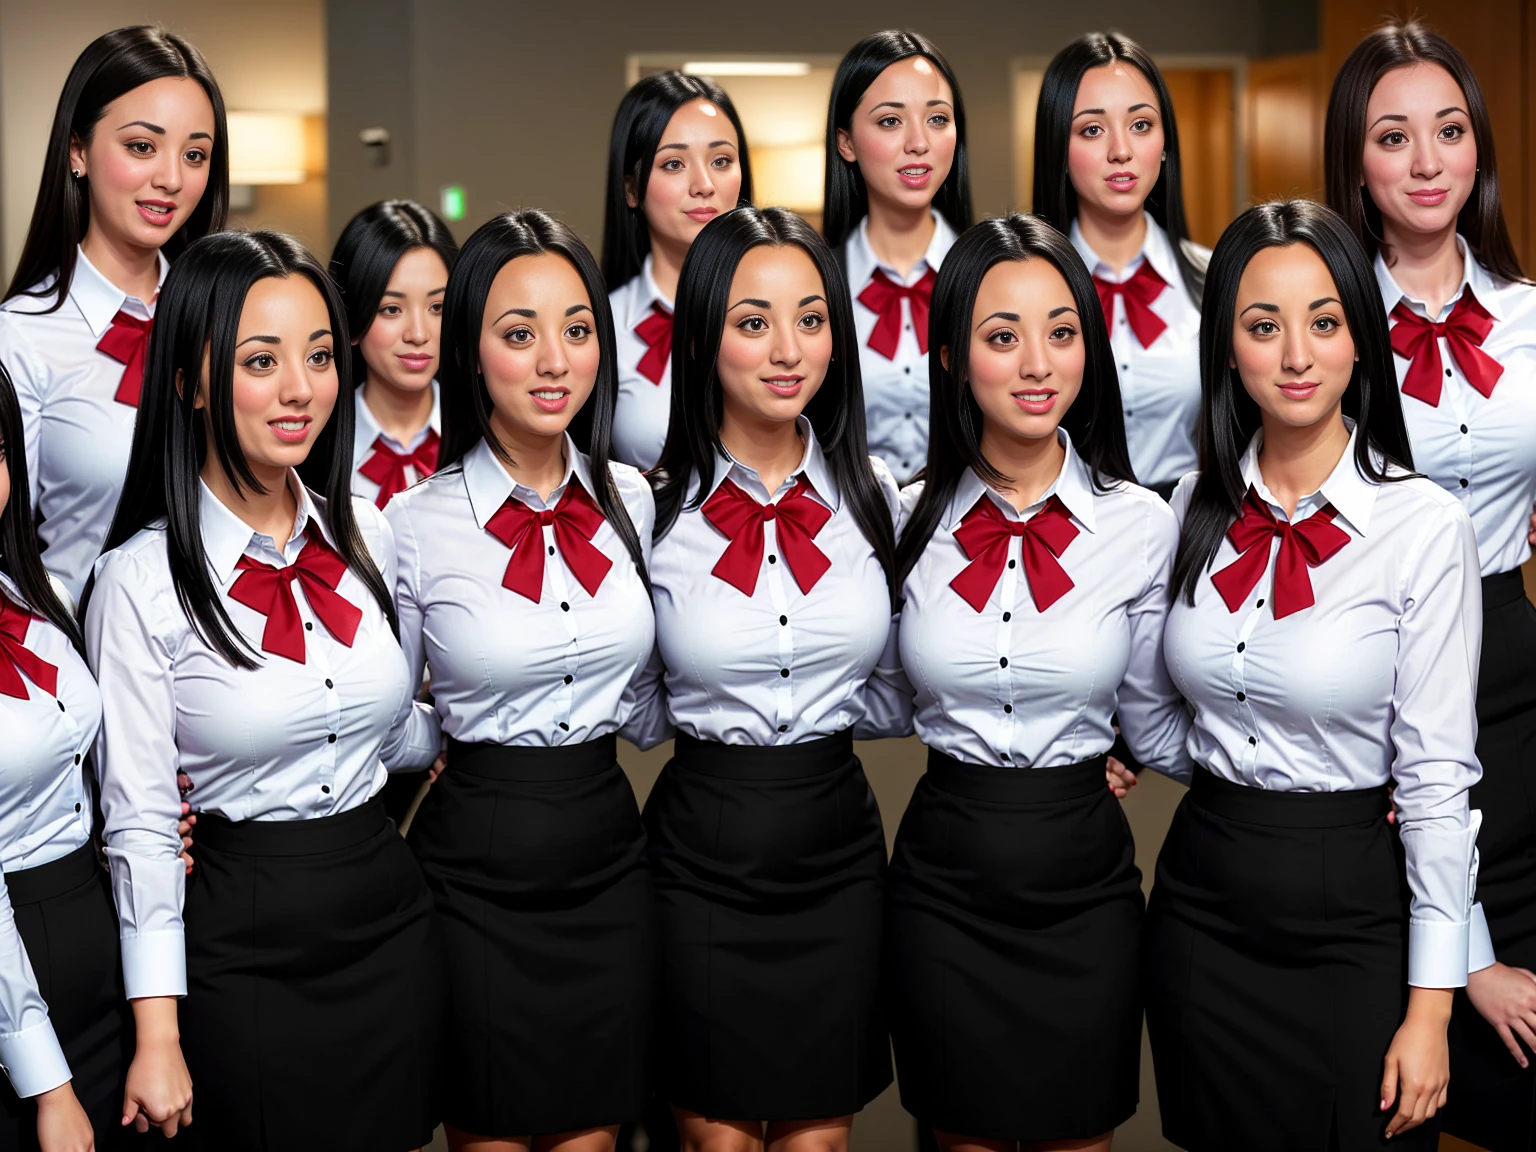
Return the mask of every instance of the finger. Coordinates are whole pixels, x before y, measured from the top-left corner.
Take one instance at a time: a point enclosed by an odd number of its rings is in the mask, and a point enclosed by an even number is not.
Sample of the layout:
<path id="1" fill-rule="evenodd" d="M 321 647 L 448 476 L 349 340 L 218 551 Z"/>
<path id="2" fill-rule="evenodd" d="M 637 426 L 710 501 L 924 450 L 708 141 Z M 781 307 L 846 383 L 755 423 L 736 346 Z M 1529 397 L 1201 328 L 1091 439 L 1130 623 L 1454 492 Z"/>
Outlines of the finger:
<path id="1" fill-rule="evenodd" d="M 150 1123 L 147 1116 L 141 1111 L 136 1114 L 133 1122 L 134 1128 L 138 1134 L 147 1134 L 150 1127 Z"/>
<path id="2" fill-rule="evenodd" d="M 1517 1019 L 1512 1022 L 1512 1029 L 1524 1043 L 1526 1048 L 1532 1051 L 1536 1051 L 1536 1030 L 1528 1019 Z M 1521 1049 L 1518 1043 L 1511 1043 L 1515 1057 L 1521 1068 L 1527 1068 L 1529 1063 L 1525 1050 Z"/>
<path id="3" fill-rule="evenodd" d="M 182 1110 L 180 1116 L 181 1126 L 186 1127 L 192 1125 L 192 1115 L 193 1111 L 191 1098 Z"/>
<path id="4" fill-rule="evenodd" d="M 1381 1099 L 1380 1108 L 1384 1112 L 1391 1108 L 1396 1096 L 1398 1073 L 1397 1057 L 1390 1051 L 1385 1060 L 1383 1077 L 1380 1095 Z"/>
<path id="5" fill-rule="evenodd" d="M 1511 970 L 1520 973 L 1534 982 L 1536 982 L 1536 973 L 1534 973 L 1530 970 L 1516 967 Z"/>
<path id="6" fill-rule="evenodd" d="M 1412 1084 L 1405 1077 L 1400 1084 L 1400 1097 L 1397 1109 L 1392 1122 L 1388 1127 L 1389 1134 L 1403 1131 L 1412 1125 L 1415 1106 L 1418 1102 L 1418 1093 Z"/>
<path id="7" fill-rule="evenodd" d="M 1502 1024 L 1496 1026 L 1496 1030 L 1501 1040 L 1517 1063 L 1523 1068 L 1527 1067 L 1527 1062 L 1518 1042 L 1515 1038 L 1510 1026 Z"/>

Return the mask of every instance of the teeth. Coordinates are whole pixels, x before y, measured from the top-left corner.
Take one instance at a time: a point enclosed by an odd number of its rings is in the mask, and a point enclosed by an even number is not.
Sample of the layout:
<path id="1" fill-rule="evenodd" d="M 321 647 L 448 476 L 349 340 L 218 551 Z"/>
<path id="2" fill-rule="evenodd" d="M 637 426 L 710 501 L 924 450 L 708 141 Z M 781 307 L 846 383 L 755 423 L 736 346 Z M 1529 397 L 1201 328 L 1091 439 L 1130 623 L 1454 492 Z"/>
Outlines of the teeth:
<path id="1" fill-rule="evenodd" d="M 567 394 L 557 391 L 536 391 L 531 394 L 537 398 L 550 401 L 556 401 L 561 399 Z"/>
<path id="2" fill-rule="evenodd" d="M 1032 394 L 1028 393 L 1020 393 L 1015 395 L 1020 399 L 1026 402 L 1042 403 L 1050 399 L 1053 394 L 1047 393 Z"/>
<path id="3" fill-rule="evenodd" d="M 281 430 L 296 431 L 302 430 L 306 425 L 307 422 L 294 420 L 295 421 L 275 421 L 271 422 L 272 426 Z"/>

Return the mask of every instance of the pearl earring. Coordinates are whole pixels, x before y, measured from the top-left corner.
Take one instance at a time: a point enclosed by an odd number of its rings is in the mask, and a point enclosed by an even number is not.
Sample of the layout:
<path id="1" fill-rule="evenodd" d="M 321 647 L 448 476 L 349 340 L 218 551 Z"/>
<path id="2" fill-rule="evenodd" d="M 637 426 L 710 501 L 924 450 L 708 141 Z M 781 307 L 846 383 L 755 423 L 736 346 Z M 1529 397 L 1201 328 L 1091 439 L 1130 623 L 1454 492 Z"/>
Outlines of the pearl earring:
<path id="1" fill-rule="evenodd" d="M 72 175 L 77 179 L 82 176 L 82 171 L 79 169 L 72 169 Z"/>

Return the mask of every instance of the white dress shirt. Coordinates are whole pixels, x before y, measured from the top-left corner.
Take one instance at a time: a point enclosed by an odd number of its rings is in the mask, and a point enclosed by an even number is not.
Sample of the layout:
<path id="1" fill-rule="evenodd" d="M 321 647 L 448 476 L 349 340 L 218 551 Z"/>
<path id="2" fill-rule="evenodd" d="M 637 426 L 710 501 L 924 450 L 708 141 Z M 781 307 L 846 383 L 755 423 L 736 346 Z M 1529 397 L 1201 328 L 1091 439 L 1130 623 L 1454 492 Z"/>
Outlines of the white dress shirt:
<path id="1" fill-rule="evenodd" d="M 1095 491 L 1089 470 L 1064 431 L 1057 431 L 1067 453 L 1059 477 L 1041 497 L 1021 513 L 969 469 L 904 586 L 900 633 L 901 663 L 916 692 L 915 729 L 926 745 L 963 762 L 1001 768 L 1045 768 L 1072 765 L 1106 752 L 1113 746 L 1115 712 L 1130 748 L 1145 765 L 1187 782 L 1189 716 L 1163 665 L 1162 637 L 1169 606 L 1169 581 L 1179 528 L 1167 505 L 1149 490 L 1117 481 L 1108 491 Z M 1058 559 L 1074 587 L 1043 611 L 1037 608 L 1024 567 L 1022 537 L 1007 542 L 1007 563 L 981 613 L 949 585 L 971 562 L 953 534 L 979 500 L 991 500 L 1010 523 L 1031 520 L 1054 495 L 1062 501 L 1079 531 Z M 924 486 L 921 480 L 902 491 L 909 514 Z"/>
<path id="2" fill-rule="evenodd" d="M 869 451 L 883 460 L 897 479 L 904 483 L 925 465 L 928 441 L 930 384 L 927 353 L 920 351 L 909 302 L 901 302 L 903 320 L 896 355 L 891 360 L 867 346 L 880 314 L 858 301 L 878 268 L 900 287 L 916 284 L 930 269 L 936 274 L 958 236 L 940 212 L 932 212 L 935 229 L 925 254 L 905 276 L 876 256 L 868 240 L 868 217 L 864 218 L 845 242 L 845 260 L 859 351 L 866 415 Z"/>
<path id="3" fill-rule="evenodd" d="M 592 596 L 571 572 L 558 549 L 554 525 L 543 525 L 535 545 L 545 552 L 541 598 L 536 602 L 502 585 L 512 551 L 485 526 L 510 497 L 537 512 L 556 507 L 573 478 L 590 495 L 596 492 L 588 458 L 566 437 L 567 474 L 546 502 L 533 490 L 514 481 L 483 439 L 466 455 L 461 468 L 448 468 L 390 502 L 386 514 L 396 538 L 399 557 L 396 597 L 403 646 L 413 677 L 429 667 L 434 704 L 446 733 L 462 742 L 541 747 L 580 743 L 618 732 L 634 708 L 633 681 L 652 653 L 655 631 L 650 599 L 627 547 L 605 519 L 592 542 L 613 564 Z M 646 552 L 654 523 L 654 502 L 648 482 L 632 466 L 613 464 L 612 475 Z"/>
<path id="4" fill-rule="evenodd" d="M 121 927 L 126 991 L 129 998 L 186 994 L 181 907 L 186 883 L 177 828 L 181 800 L 175 779 L 178 768 L 192 779 L 194 807 L 235 820 L 294 821 L 328 816 L 356 808 L 380 791 L 388 768 L 415 769 L 430 766 L 440 747 L 436 715 L 412 699 L 420 681 L 410 676 L 401 649 L 371 592 L 349 569 L 336 591 L 363 613 L 351 647 L 341 644 L 315 616 L 299 581 L 290 583 L 304 628 L 305 663 L 259 651 L 267 617 L 228 596 L 242 555 L 279 568 L 293 564 L 305 544 L 304 530 L 317 530 L 329 541 L 319 500 L 290 477 L 300 501 L 293 536 L 280 551 L 269 536 L 255 532 L 203 486 L 199 506 L 208 567 L 228 617 L 260 658 L 255 670 L 235 669 L 199 636 L 179 604 L 170 573 L 164 526 L 152 526 L 100 558 L 86 620 L 87 649 L 102 690 L 103 718 L 97 750 L 108 857 Z M 382 514 L 368 502 L 353 498 L 358 527 L 389 588 L 395 584 L 394 543 Z"/>
<path id="5" fill-rule="evenodd" d="M 612 450 L 616 459 L 645 471 L 655 467 L 663 448 L 670 420 L 671 364 L 670 356 L 658 383 L 639 373 L 638 366 L 649 347 L 634 330 L 659 306 L 671 314 L 675 302 L 663 295 L 652 279 L 652 257 L 647 255 L 641 272 L 624 285 L 614 289 L 609 296 L 615 330 L 619 391 L 614 420 Z"/>
<path id="6" fill-rule="evenodd" d="M 1465 258 L 1461 286 L 1435 317 L 1430 317 L 1424 303 L 1407 295 L 1397 284 L 1379 253 L 1374 264 L 1384 306 L 1389 313 L 1400 301 L 1421 316 L 1443 323 L 1468 288 L 1493 317 L 1494 325 L 1481 348 L 1505 367 L 1490 396 L 1485 397 L 1470 385 L 1443 338 L 1438 341 L 1444 377 L 1437 407 L 1404 393 L 1401 399 L 1416 468 L 1459 499 L 1469 514 L 1476 530 L 1482 575 L 1491 575 L 1518 569 L 1531 555 L 1528 537 L 1530 516 L 1536 503 L 1536 286 L 1499 281 L 1478 263 L 1465 241 L 1459 241 Z M 1400 385 L 1412 361 L 1394 354 Z"/>
<path id="7" fill-rule="evenodd" d="M 755 471 L 725 455 L 717 457 L 713 493 L 728 477 L 761 505 L 779 501 L 804 477 L 818 501 L 834 513 L 813 540 L 832 565 L 806 594 L 781 561 L 775 521 L 764 524 L 764 552 L 752 596 L 711 572 L 730 541 L 691 504 L 699 486 L 696 475 L 690 482 L 690 496 L 669 533 L 654 543 L 651 568 L 660 663 L 653 657 L 644 680 L 664 675 L 664 699 L 644 684 L 636 691 L 640 701 L 626 735 L 645 748 L 670 737 L 674 728 L 699 739 L 738 745 L 770 746 L 805 742 L 851 729 L 861 739 L 910 733 L 910 697 L 900 679 L 885 573 L 837 487 L 807 418 L 799 418 L 806 449 L 800 467 L 771 495 Z M 899 511 L 899 492 L 886 467 L 870 458 L 894 521 Z"/>
<path id="8" fill-rule="evenodd" d="M 359 469 L 372 457 L 374 442 L 381 436 L 388 447 L 400 454 L 412 453 L 427 440 L 429 433 L 441 431 L 439 388 L 438 381 L 432 380 L 433 403 L 427 425 L 422 428 L 406 443 L 402 443 L 382 429 L 364 399 L 362 385 L 354 390 L 355 404 L 353 471 L 351 485 L 352 494 L 375 503 L 381 486 L 363 475 Z M 423 477 L 413 465 L 406 465 L 407 485 L 419 482 Z"/>
<path id="9" fill-rule="evenodd" d="M 0 867 L 7 874 L 41 866 L 70 854 L 89 841 L 93 811 L 82 762 L 97 734 L 101 712 L 100 694 L 85 664 L 63 633 L 43 619 L 31 620 L 23 647 L 59 670 L 55 697 L 22 676 L 29 697 L 24 700 L 0 693 L 0 729 L 5 750 L 0 756 Z M 10 896 L 0 876 L 0 1062 L 18 1096 L 29 1097 L 62 1085 L 72 1077 L 14 919 Z M 0 594 L 19 607 L 23 602 L 15 583 L 0 573 Z"/>
<path id="10" fill-rule="evenodd" d="M 57 311 L 46 312 L 54 296 L 17 295 L 0 304 L 0 359 L 16 387 L 22 417 L 33 499 L 45 567 L 62 582 L 77 602 L 108 532 L 126 472 L 137 408 L 115 400 L 125 365 L 96 349 L 119 310 L 144 321 L 153 318 L 155 305 L 124 294 L 95 269 L 83 252 L 79 252 L 67 299 Z M 169 265 L 161 254 L 160 277 L 162 284 Z"/>
<path id="11" fill-rule="evenodd" d="M 1139 482 L 1152 488 L 1171 485 L 1197 466 L 1195 434 L 1201 396 L 1199 353 L 1200 308 L 1186 289 L 1171 240 L 1154 219 L 1146 215 L 1147 232 L 1140 255 L 1117 273 L 1090 248 L 1074 218 L 1069 237 L 1092 275 L 1117 284 L 1128 280 L 1147 262 L 1167 285 L 1149 307 L 1168 327 L 1145 349 L 1127 321 L 1124 298 L 1115 298 L 1112 316 L 1106 316 L 1121 392 L 1127 437 L 1133 469 Z M 1190 242 L 1185 249 L 1200 268 L 1209 262 L 1210 251 Z"/>
<path id="12" fill-rule="evenodd" d="M 1322 792 L 1369 789 L 1393 782 L 1410 892 L 1409 984 L 1433 988 L 1465 985 L 1480 814 L 1469 810 L 1468 790 L 1482 775 L 1476 755 L 1475 693 L 1480 653 L 1482 616 L 1474 531 L 1459 502 L 1422 476 L 1376 485 L 1356 469 L 1354 433 L 1344 455 L 1318 491 L 1299 500 L 1292 522 L 1300 522 L 1331 503 L 1349 543 L 1309 573 L 1315 604 L 1276 620 L 1272 603 L 1277 538 L 1271 543 L 1265 571 L 1239 611 L 1231 612 L 1208 574 L 1201 574 L 1193 607 L 1181 595 L 1172 606 L 1165 634 L 1165 657 L 1174 682 L 1195 708 L 1189 747 L 1194 761 L 1225 780 L 1264 790 Z M 1242 474 L 1279 521 L 1288 517 L 1264 484 L 1257 462 L 1261 433 L 1243 456 Z M 1193 488 L 1194 475 L 1181 480 L 1172 507 L 1182 522 Z M 1224 537 L 1210 571 L 1226 569 L 1238 554 Z"/>

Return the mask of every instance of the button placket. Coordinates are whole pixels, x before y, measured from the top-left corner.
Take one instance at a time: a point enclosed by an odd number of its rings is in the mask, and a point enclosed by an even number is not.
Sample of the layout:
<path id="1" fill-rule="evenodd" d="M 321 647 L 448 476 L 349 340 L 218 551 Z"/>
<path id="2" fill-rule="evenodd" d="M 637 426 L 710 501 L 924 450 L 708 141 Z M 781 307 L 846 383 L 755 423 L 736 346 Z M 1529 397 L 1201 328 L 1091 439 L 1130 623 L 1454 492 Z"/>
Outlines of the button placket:
<path id="1" fill-rule="evenodd" d="M 779 561 L 776 522 L 771 520 L 764 523 L 764 558 L 759 580 L 766 584 L 771 608 L 776 621 L 786 621 L 777 625 L 777 647 L 778 663 L 773 672 L 776 712 L 775 735 L 787 730 L 794 720 L 792 675 L 793 669 L 794 647 L 793 627 L 789 615 L 789 602 L 784 580 L 784 564 Z"/>
<path id="2" fill-rule="evenodd" d="M 330 645 L 338 643 L 323 626 L 316 626 L 312 610 L 296 579 L 292 586 L 300 615 L 305 625 L 305 645 L 306 663 L 302 666 L 305 674 L 314 676 L 318 682 L 325 705 L 326 731 L 318 751 L 318 785 L 323 801 L 333 802 L 339 738 L 342 722 L 342 708 L 335 678 Z"/>
<path id="3" fill-rule="evenodd" d="M 1019 574 L 1021 570 L 1022 537 L 1011 537 L 1008 544 L 1009 563 L 1005 564 L 998 588 L 1000 606 L 994 649 L 999 730 L 998 748 L 1005 763 L 1012 764 L 1015 741 L 1018 731 L 1018 715 L 1016 704 L 1011 641 L 1016 613 Z"/>
<path id="4" fill-rule="evenodd" d="M 1249 597 L 1249 603 L 1233 645 L 1231 670 L 1234 699 L 1238 707 L 1242 728 L 1247 739 L 1245 747 L 1241 750 L 1244 770 L 1253 770 L 1258 756 L 1258 729 L 1256 716 L 1247 692 L 1246 671 L 1246 658 L 1249 642 L 1264 616 L 1273 585 L 1275 565 L 1280 541 L 1272 541 L 1269 562 L 1264 575 Z M 1297 513 L 1298 518 L 1304 518 L 1300 506 Z"/>
<path id="5" fill-rule="evenodd" d="M 554 558 L 546 563 L 546 598 L 541 600 L 540 607 L 550 600 L 549 608 L 559 613 L 568 638 L 562 658 L 562 679 L 555 696 L 556 706 L 553 721 L 555 731 L 563 735 L 569 732 L 574 701 L 574 680 L 579 670 L 580 654 L 578 616 L 572 596 L 574 590 L 562 557 L 556 552 Z M 553 525 L 548 524 L 541 526 L 547 548 L 555 548 Z"/>

